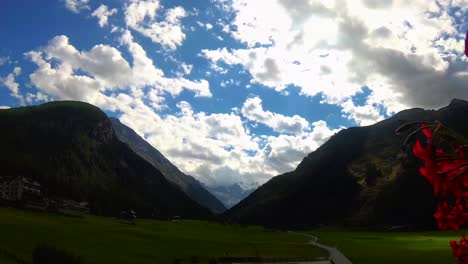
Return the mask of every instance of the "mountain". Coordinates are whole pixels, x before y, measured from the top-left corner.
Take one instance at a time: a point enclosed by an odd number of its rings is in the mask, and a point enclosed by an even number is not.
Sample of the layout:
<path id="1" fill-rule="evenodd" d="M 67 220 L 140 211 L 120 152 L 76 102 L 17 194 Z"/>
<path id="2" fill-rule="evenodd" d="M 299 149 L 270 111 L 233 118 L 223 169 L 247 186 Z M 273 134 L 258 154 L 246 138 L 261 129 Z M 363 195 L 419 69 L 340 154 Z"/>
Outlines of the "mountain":
<path id="1" fill-rule="evenodd" d="M 256 189 L 251 189 L 245 190 L 237 184 L 231 184 L 233 185 L 223 186 L 215 186 L 213 187 L 205 186 L 208 190 L 209 191 L 221 201 L 227 208 L 231 208 L 242 200 L 254 191 Z"/>
<path id="2" fill-rule="evenodd" d="M 22 175 L 33 178 L 42 184 L 42 192 L 49 197 L 62 197 L 80 201 L 84 200 L 89 202 L 91 211 L 96 214 L 107 215 L 117 215 L 120 210 L 130 208 L 136 211 L 138 216 L 166 218 L 176 215 L 188 218 L 208 218 L 213 217 L 209 211 L 192 200 L 184 193 L 165 178 L 162 173 L 115 137 L 111 122 L 105 114 L 98 108 L 85 103 L 68 101 L 47 103 L 43 105 L 0 110 L 0 175 Z"/>
<path id="3" fill-rule="evenodd" d="M 454 99 L 449 106 L 437 110 L 426 110 L 418 108 L 405 110 L 388 119 L 367 127 L 354 127 L 342 130 L 333 136 L 323 145 L 303 159 L 295 170 L 273 178 L 227 212 L 226 217 L 238 222 L 280 227 L 302 227 L 320 224 L 339 224 L 367 226 L 372 225 L 408 224 L 419 227 L 433 227 L 435 223 L 433 217 L 437 201 L 433 193 L 432 186 L 419 174 L 418 169 L 422 164 L 412 153 L 412 144 L 407 147 L 402 146 L 404 139 L 395 134 L 396 128 L 407 121 L 431 121 L 438 120 L 451 129 L 468 138 L 468 124 L 465 119 L 468 114 L 468 102 L 462 100 Z"/>
<path id="4" fill-rule="evenodd" d="M 134 131 L 130 128 L 121 123 L 117 118 L 110 118 L 115 133 L 118 139 L 126 144 L 134 151 L 163 173 L 166 179 L 178 186 L 182 190 L 190 197 L 201 205 L 209 209 L 215 213 L 220 213 L 226 210 L 225 206 L 214 196 L 203 187 L 201 183 L 191 176 L 187 175 L 182 172 L 166 158 L 156 149 L 152 145 L 147 142 Z"/>

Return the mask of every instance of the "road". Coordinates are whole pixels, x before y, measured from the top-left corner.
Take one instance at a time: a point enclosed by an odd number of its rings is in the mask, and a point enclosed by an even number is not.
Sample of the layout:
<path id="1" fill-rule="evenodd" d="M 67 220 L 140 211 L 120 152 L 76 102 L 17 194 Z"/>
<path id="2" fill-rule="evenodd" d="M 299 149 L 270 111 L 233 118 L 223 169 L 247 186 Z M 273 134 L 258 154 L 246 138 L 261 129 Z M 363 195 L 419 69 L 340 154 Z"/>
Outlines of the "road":
<path id="1" fill-rule="evenodd" d="M 308 244 L 311 244 L 317 247 L 327 250 L 329 253 L 331 263 L 336 264 L 352 264 L 352 262 L 343 254 L 337 249 L 336 248 L 325 245 L 318 242 L 319 241 L 318 237 L 307 234 L 288 231 L 291 233 L 300 235 L 305 236 L 311 238 L 311 239 Z"/>

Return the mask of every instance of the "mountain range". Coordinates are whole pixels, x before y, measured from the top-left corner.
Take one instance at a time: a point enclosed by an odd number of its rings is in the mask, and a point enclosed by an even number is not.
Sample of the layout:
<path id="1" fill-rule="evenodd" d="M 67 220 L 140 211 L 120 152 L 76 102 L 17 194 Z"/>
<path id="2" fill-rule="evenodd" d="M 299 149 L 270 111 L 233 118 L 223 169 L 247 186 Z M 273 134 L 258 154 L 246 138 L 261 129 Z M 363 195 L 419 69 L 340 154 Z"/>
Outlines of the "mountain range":
<path id="1" fill-rule="evenodd" d="M 402 146 L 404 139 L 396 135 L 395 130 L 405 122 L 418 121 L 439 121 L 449 128 L 468 138 L 468 124 L 465 120 L 468 113 L 468 102 L 455 99 L 447 106 L 438 110 L 426 110 L 419 108 L 404 110 L 388 119 L 369 126 L 348 128 L 338 132 L 319 148 L 305 157 L 295 170 L 275 177 L 260 187 L 249 196 L 225 213 L 226 217 L 234 221 L 249 224 L 258 224 L 277 227 L 301 227 L 324 224 L 371 226 L 401 224 L 422 227 L 433 227 L 435 223 L 433 215 L 436 210 L 437 200 L 433 193 L 432 186 L 419 174 L 418 169 L 421 163 L 412 153 L 412 148 Z"/>
<path id="2" fill-rule="evenodd" d="M 59 197 L 89 202 L 91 212 L 100 215 L 116 215 L 120 210 L 132 208 L 141 216 L 166 219 L 176 215 L 188 218 L 213 219 L 213 212 L 219 213 L 234 205 L 222 215 L 227 220 L 245 224 L 257 224 L 273 227 L 297 228 L 325 224 L 362 226 L 409 225 L 421 227 L 433 227 L 435 223 L 433 216 L 437 203 L 432 187 L 418 172 L 421 162 L 412 153 L 411 142 L 407 146 L 403 145 L 404 138 L 394 132 L 403 123 L 417 121 L 439 121 L 449 128 L 468 138 L 468 124 L 464 121 L 468 111 L 468 102 L 454 98 L 449 105 L 438 110 L 427 110 L 416 108 L 401 111 L 390 118 L 369 126 L 344 129 L 332 136 L 327 142 L 305 157 L 295 170 L 275 177 L 250 194 L 237 185 L 219 187 L 207 187 L 192 177 L 183 173 L 158 151 L 132 130 L 114 118 L 109 119 L 100 109 L 86 103 L 66 101 L 48 103 L 41 105 L 0 110 L 0 176 L 21 175 L 33 178 L 42 184 L 44 196 Z"/>
<path id="3" fill-rule="evenodd" d="M 216 213 L 224 212 L 226 208 L 219 200 L 204 188 L 200 182 L 193 177 L 183 173 L 155 148 L 136 133 L 135 131 L 121 123 L 117 118 L 110 118 L 114 132 L 118 139 L 126 144 L 136 153 L 149 162 L 163 174 L 165 178 L 177 186 L 191 198 L 198 203 Z"/>
<path id="4" fill-rule="evenodd" d="M 238 184 L 230 184 L 232 185 L 221 186 L 223 185 L 217 186 L 210 186 L 204 185 L 207 190 L 209 191 L 224 204 L 225 207 L 230 208 L 234 206 L 234 205 L 238 203 L 252 193 L 256 189 L 254 188 L 245 190 Z"/>
<path id="5" fill-rule="evenodd" d="M 140 216 L 166 219 L 176 215 L 186 218 L 208 219 L 213 217 L 210 211 L 193 200 L 180 188 L 166 179 L 161 171 L 136 153 L 126 144 L 121 142 L 114 132 L 111 120 L 98 108 L 87 103 L 63 101 L 61 102 L 52 102 L 41 105 L 0 110 L 0 175 L 21 175 L 32 178 L 41 183 L 44 195 L 48 197 L 58 197 L 89 202 L 91 212 L 100 215 L 117 215 L 120 210 L 133 209 Z"/>

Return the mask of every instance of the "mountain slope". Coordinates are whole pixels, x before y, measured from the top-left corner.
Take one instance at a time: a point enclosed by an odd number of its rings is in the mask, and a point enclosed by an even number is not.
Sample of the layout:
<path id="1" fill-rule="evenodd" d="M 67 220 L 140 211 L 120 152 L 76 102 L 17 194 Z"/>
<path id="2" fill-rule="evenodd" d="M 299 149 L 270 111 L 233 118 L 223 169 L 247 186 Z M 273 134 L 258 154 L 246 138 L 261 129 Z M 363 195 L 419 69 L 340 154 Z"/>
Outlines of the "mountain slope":
<path id="1" fill-rule="evenodd" d="M 403 123 L 409 121 L 430 121 L 439 120 L 448 127 L 463 135 L 468 137 L 468 124 L 464 121 L 468 111 L 468 102 L 454 99 L 449 106 L 436 110 L 411 109 L 403 111 L 388 119 L 371 126 L 350 128 L 340 131 L 319 148 L 305 157 L 294 171 L 275 177 L 226 213 L 226 217 L 241 222 L 277 226 L 294 226 L 298 227 L 324 223 L 333 223 L 361 225 L 409 224 L 424 227 L 433 226 L 435 222 L 432 216 L 436 208 L 436 199 L 433 194 L 432 187 L 418 172 L 420 161 L 416 159 L 409 148 L 402 148 L 403 139 L 397 136 L 394 131 Z"/>
<path id="2" fill-rule="evenodd" d="M 187 175 L 182 172 L 166 158 L 160 152 L 138 135 L 135 131 L 121 123 L 117 118 L 110 118 L 115 133 L 118 139 L 126 144 L 134 151 L 162 172 L 166 179 L 178 186 L 190 197 L 201 205 L 209 209 L 213 212 L 218 213 L 224 212 L 226 209 L 222 203 L 202 186 L 201 183 L 191 176 Z"/>
<path id="3" fill-rule="evenodd" d="M 89 201 L 92 212 L 107 215 L 116 215 L 121 209 L 132 208 L 141 216 L 153 216 L 165 218 L 175 215 L 193 218 L 210 218 L 210 212 L 196 203 L 165 179 L 161 173 L 149 163 L 133 152 L 130 148 L 115 137 L 110 120 L 100 109 L 86 103 L 68 102 L 54 102 L 37 106 L 0 110 L 0 175 L 24 175 L 34 178 L 42 184 L 44 193 L 49 196 Z"/>

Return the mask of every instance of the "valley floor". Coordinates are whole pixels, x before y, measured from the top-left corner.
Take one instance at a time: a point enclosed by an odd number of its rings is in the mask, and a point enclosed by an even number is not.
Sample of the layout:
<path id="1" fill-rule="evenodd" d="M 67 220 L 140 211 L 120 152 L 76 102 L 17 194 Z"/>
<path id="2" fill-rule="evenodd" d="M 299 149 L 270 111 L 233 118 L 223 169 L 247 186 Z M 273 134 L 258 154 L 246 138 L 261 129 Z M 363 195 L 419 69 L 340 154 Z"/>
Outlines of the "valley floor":
<path id="1" fill-rule="evenodd" d="M 243 227 L 236 225 L 224 225 L 216 223 L 199 221 L 171 221 L 137 220 L 134 224 L 116 219 L 87 215 L 81 218 L 41 212 L 26 211 L 8 208 L 0 208 L 0 263 L 32 263 L 32 252 L 37 244 L 48 244 L 68 251 L 83 258 L 85 264 L 111 263 L 115 264 L 132 263 L 137 264 L 156 263 L 160 264 L 183 263 L 208 263 L 210 259 L 218 259 L 224 257 L 252 257 L 259 256 L 264 259 L 294 258 L 305 259 L 328 259 L 327 252 L 308 243 L 312 238 L 300 235 L 269 230 L 259 227 Z M 328 228 L 322 228 L 305 233 L 318 237 L 320 243 L 338 249 L 354 264 L 396 264 L 424 263 L 428 264 L 455 263 L 449 244 L 449 240 L 458 240 L 464 232 L 456 233 L 452 231 L 404 232 L 373 232 Z"/>
<path id="2" fill-rule="evenodd" d="M 111 263 L 116 264 L 124 263 L 141 264 L 153 263 L 164 264 L 176 263 L 177 258 L 182 263 L 208 263 L 211 258 L 217 259 L 223 257 L 252 257 L 259 256 L 264 259 L 287 258 L 298 258 L 307 259 L 328 258 L 327 252 L 308 244 L 309 238 L 284 232 L 277 232 L 258 227 L 245 227 L 198 221 L 168 221 L 138 220 L 133 224 L 124 221 L 108 218 L 87 215 L 81 218 L 41 212 L 26 211 L 8 208 L 0 208 L 0 263 L 17 263 L 12 256 L 27 263 L 32 263 L 32 252 L 37 244 L 45 244 L 54 246 L 68 251 L 83 258 L 85 264 Z"/>
<path id="3" fill-rule="evenodd" d="M 382 264 L 407 264 L 422 263 L 426 264 L 457 263 L 451 253 L 450 240 L 459 240 L 467 230 L 462 230 L 458 233 L 451 231 L 436 231 L 414 232 L 406 231 L 394 232 L 390 231 L 386 232 L 376 232 L 358 231 L 328 228 L 317 229 L 307 233 L 319 237 L 321 243 L 339 249 L 352 263 L 361 264 L 373 264 L 377 263 Z"/>

